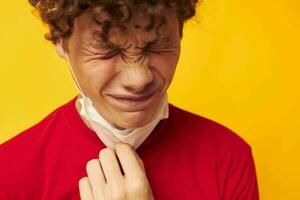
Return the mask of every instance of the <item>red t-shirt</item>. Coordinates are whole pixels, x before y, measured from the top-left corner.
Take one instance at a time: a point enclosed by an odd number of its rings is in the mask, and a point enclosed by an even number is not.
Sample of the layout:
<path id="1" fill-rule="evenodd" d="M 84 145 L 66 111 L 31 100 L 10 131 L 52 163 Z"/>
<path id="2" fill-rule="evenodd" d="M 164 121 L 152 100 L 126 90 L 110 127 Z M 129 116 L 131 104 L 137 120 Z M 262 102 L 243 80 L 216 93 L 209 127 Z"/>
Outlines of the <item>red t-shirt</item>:
<path id="1" fill-rule="evenodd" d="M 219 124 L 210 120 L 182 110 L 170 104 L 170 111 L 169 118 L 161 121 L 151 134 L 136 151 L 144 162 L 147 175 L 155 200 L 259 200 L 255 167 L 250 146 L 242 139 L 230 130 Z M 99 151 L 105 147 L 97 135 L 84 124 L 75 107 L 75 99 L 57 109 L 39 123 L 6 142 L 0 146 L 0 200 L 44 200 L 48 199 L 59 200 L 79 199 L 78 180 L 86 175 L 86 162 L 98 157 Z"/>

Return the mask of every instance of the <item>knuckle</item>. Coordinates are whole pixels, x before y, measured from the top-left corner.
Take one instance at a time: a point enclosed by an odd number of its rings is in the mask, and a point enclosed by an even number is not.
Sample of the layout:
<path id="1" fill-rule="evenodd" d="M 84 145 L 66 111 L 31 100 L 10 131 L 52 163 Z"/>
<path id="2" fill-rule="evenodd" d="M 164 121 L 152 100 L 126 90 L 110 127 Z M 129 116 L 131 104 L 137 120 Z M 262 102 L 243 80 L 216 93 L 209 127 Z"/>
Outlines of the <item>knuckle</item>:
<path id="1" fill-rule="evenodd" d="M 125 195 L 123 194 L 118 193 L 114 193 L 113 195 L 112 193 L 111 199 L 114 200 L 121 200 L 125 199 Z"/>
<path id="2" fill-rule="evenodd" d="M 85 184 L 86 185 L 88 182 L 89 184 L 89 180 L 88 177 L 82 177 L 78 182 L 78 184 L 79 188 L 83 188 Z"/>
<path id="3" fill-rule="evenodd" d="M 87 180 L 88 182 L 88 177 L 83 177 L 79 180 L 79 184 L 82 184 L 86 182 Z"/>
<path id="4" fill-rule="evenodd" d="M 116 149 L 117 150 L 131 150 L 131 146 L 129 144 L 123 143 L 118 143 L 118 145 L 117 143 L 115 147 Z"/>
<path id="5" fill-rule="evenodd" d="M 99 160 L 97 159 L 91 159 L 93 160 L 89 160 L 87 163 L 86 167 L 86 171 L 89 171 L 99 164 Z"/>
<path id="6" fill-rule="evenodd" d="M 126 196 L 127 198 L 126 188 L 126 184 L 124 182 L 120 181 L 119 182 L 111 183 L 113 182 L 108 182 L 107 185 L 106 192 L 108 199 L 115 200 L 122 200 L 127 199 Z"/>
<path id="7" fill-rule="evenodd" d="M 112 153 L 114 153 L 114 150 L 109 148 L 105 148 L 101 150 L 99 154 L 99 158 L 104 157 Z"/>
<path id="8" fill-rule="evenodd" d="M 111 199 L 114 200 L 122 200 L 126 198 L 126 194 L 121 190 L 119 189 L 115 189 L 111 194 Z"/>
<path id="9" fill-rule="evenodd" d="M 129 192 L 130 194 L 137 193 L 142 193 L 146 191 L 147 191 L 148 187 L 148 185 L 146 181 L 142 178 L 140 178 L 138 179 L 132 180 L 129 188 Z"/>

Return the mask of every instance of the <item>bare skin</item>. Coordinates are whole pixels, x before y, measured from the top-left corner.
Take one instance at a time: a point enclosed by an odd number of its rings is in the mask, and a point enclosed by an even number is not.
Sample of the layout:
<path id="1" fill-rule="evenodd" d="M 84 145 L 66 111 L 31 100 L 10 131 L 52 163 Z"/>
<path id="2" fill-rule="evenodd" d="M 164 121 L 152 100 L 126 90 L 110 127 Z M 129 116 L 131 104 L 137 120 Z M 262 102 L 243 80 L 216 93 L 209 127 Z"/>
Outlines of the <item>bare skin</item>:
<path id="1" fill-rule="evenodd" d="M 131 146 L 123 143 L 118 143 L 115 150 L 107 148 L 100 150 L 99 159 L 90 160 L 87 164 L 86 168 L 88 176 L 80 179 L 79 184 L 80 195 L 82 200 L 154 200 L 153 195 L 148 181 L 146 176 L 146 172 L 142 161 Z M 118 162 L 117 157 L 119 158 L 120 166 Z"/>
<path id="2" fill-rule="evenodd" d="M 165 10 L 166 22 L 161 28 L 162 35 L 158 36 L 155 29 L 148 32 L 136 28 L 138 24 L 140 28 L 147 24 L 142 16 L 136 17 L 128 24 L 128 29 L 126 33 L 112 27 L 110 35 L 111 42 L 120 47 L 117 51 L 97 48 L 93 44 L 93 34 L 97 27 L 88 11 L 75 19 L 72 35 L 66 40 L 60 39 L 56 45 L 57 52 L 64 59 L 68 56 L 74 72 L 78 81 L 86 96 L 90 98 L 98 112 L 108 121 L 112 122 L 118 129 L 135 128 L 140 127 L 151 121 L 161 99 L 165 94 L 173 78 L 180 53 L 180 40 L 179 27 L 175 10 Z M 87 176 L 79 180 L 80 195 L 82 200 L 154 200 L 142 161 L 132 147 L 127 144 L 118 144 L 114 150 L 107 148 L 100 151 L 98 159 L 91 160 L 86 164 Z M 76 100 L 76 109 L 80 112 L 80 105 Z M 146 48 L 148 43 L 152 44 L 150 48 Z M 87 121 L 83 118 L 84 122 L 88 125 Z"/>
<path id="3" fill-rule="evenodd" d="M 141 25 L 148 23 L 139 18 L 132 21 L 126 34 L 116 29 L 112 29 L 110 35 L 111 41 L 122 49 L 117 51 L 97 48 L 93 44 L 93 34 L 99 25 L 93 24 L 92 16 L 87 12 L 75 19 L 73 34 L 68 38 L 57 42 L 56 47 L 58 54 L 66 60 L 67 53 L 77 79 L 86 96 L 90 98 L 98 112 L 108 121 L 112 122 L 115 126 L 121 129 L 140 127 L 150 122 L 162 98 L 165 94 L 173 78 L 180 54 L 180 42 L 179 27 L 175 12 L 166 11 L 166 15 L 167 22 L 162 27 L 163 38 L 159 38 L 155 29 L 148 32 L 134 28 L 135 23 Z M 157 39 L 148 49 L 144 50 L 147 44 Z M 67 48 L 64 48 L 63 41 L 66 44 Z M 166 37 L 169 41 L 165 42 Z"/>

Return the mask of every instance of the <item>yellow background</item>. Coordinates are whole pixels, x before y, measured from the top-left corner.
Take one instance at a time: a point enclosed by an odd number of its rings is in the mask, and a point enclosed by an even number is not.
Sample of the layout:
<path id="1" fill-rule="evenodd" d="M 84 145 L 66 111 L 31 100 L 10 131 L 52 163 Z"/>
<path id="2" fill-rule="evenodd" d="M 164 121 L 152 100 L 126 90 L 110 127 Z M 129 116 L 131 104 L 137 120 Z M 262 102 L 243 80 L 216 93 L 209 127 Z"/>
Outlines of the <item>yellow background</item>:
<path id="1" fill-rule="evenodd" d="M 182 46 L 182 54 L 174 81 L 169 91 L 170 101 L 176 105 L 217 121 L 232 129 L 240 135 L 252 146 L 255 158 L 261 199 L 272 200 L 293 200 L 300 199 L 299 178 L 300 158 L 300 116 L 300 85 L 298 80 L 300 73 L 300 11 L 300 0 L 275 1 L 267 0 L 263 1 L 255 0 L 250 1 L 232 0 L 223 1 L 219 0 L 206 0 L 198 9 L 198 17 L 188 23 L 185 30 Z M 43 35 L 47 30 L 37 18 L 31 14 L 31 9 L 26 1 L 3 1 L 1 5 L 0 20 L 1 27 L 0 32 L 0 93 L 0 143 L 12 137 L 19 132 L 37 122 L 55 108 L 69 100 L 77 94 L 66 64 L 57 56 L 51 43 L 44 40 Z"/>

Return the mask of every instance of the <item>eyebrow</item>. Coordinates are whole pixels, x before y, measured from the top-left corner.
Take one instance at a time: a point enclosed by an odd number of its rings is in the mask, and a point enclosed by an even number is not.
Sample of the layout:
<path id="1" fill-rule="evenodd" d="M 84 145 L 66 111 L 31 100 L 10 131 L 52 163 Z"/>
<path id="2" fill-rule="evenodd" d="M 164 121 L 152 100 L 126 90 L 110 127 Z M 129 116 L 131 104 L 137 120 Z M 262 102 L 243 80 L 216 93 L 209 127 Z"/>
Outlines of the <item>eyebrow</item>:
<path id="1" fill-rule="evenodd" d="M 107 50 L 111 51 L 112 50 L 125 49 L 130 48 L 130 45 L 126 46 L 127 42 L 126 41 L 124 47 L 122 47 L 109 41 L 105 41 L 102 39 L 98 38 L 94 38 L 90 43 L 87 44 L 91 45 L 94 48 L 98 50 Z M 163 46 L 167 45 L 171 45 L 169 44 L 172 43 L 173 39 L 172 35 L 170 34 L 166 35 L 162 35 L 158 36 L 154 39 L 148 42 L 147 43 L 145 46 L 150 45 L 148 44 L 158 43 Z M 145 47 L 143 47 L 136 47 L 141 49 Z"/>
<path id="2" fill-rule="evenodd" d="M 99 38 L 95 39 L 94 39 L 89 43 L 88 44 L 94 48 L 98 50 L 111 50 L 117 49 L 121 48 L 117 45 L 109 41 L 104 41 L 101 39 L 97 39 Z"/>

